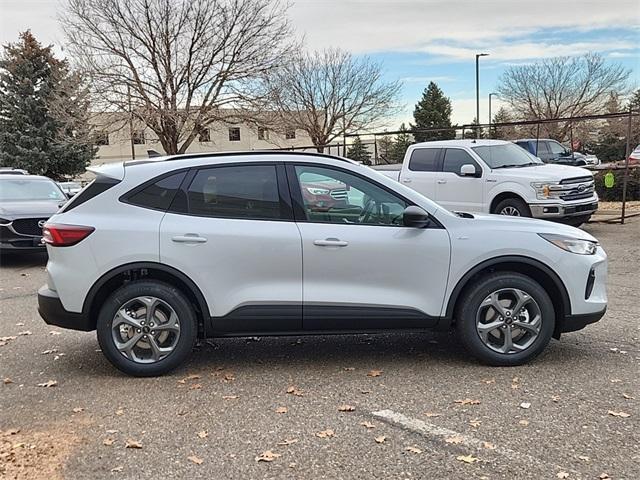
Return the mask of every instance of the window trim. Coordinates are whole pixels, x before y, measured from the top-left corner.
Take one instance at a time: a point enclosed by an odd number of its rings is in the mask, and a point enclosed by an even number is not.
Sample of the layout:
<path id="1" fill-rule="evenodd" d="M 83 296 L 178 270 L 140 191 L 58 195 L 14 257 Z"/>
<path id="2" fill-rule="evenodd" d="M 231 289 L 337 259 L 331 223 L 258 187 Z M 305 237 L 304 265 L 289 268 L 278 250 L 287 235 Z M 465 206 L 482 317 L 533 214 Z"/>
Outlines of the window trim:
<path id="1" fill-rule="evenodd" d="M 401 199 L 409 206 L 419 206 L 414 202 L 392 189 L 358 172 L 332 165 L 301 161 L 299 162 L 286 162 L 286 173 L 293 206 L 293 214 L 296 223 L 324 224 L 331 225 L 344 225 L 364 227 L 378 227 L 393 228 L 414 229 L 414 227 L 410 227 L 403 225 L 383 225 L 361 224 L 340 224 L 335 222 L 325 221 L 309 221 L 307 218 L 302 194 L 295 168 L 297 166 L 308 166 L 333 170 L 352 175 L 370 183 Z M 427 212 L 431 220 L 431 224 L 424 229 L 430 229 L 435 228 L 444 229 L 444 227 L 431 213 Z"/>
<path id="2" fill-rule="evenodd" d="M 415 147 L 411 152 L 407 165 L 407 169 L 412 172 L 421 173 L 438 173 L 442 171 L 442 164 L 444 153 L 445 147 L 440 146 L 436 147 L 426 147 L 422 146 L 420 147 Z M 435 163 L 435 170 L 415 170 L 411 168 L 411 161 L 414 154 L 418 150 L 437 150 L 438 152 L 436 156 Z"/>
<path id="3" fill-rule="evenodd" d="M 461 178 L 482 178 L 484 171 L 482 167 L 478 161 L 474 157 L 474 153 L 469 152 L 466 148 L 456 147 L 445 147 L 441 155 L 440 168 L 440 173 L 448 173 L 456 175 Z M 458 172 L 444 171 L 447 150 L 459 150 L 465 152 L 470 158 L 476 168 L 476 174 L 472 176 L 470 175 L 462 175 Z"/>
<path id="4" fill-rule="evenodd" d="M 118 199 L 121 202 L 132 206 L 156 211 L 165 212 L 169 211 L 175 199 L 177 192 L 182 189 L 185 181 L 189 176 L 190 167 L 184 167 L 166 172 L 151 179 L 146 181 L 121 195 Z M 164 209 L 142 205 L 133 202 L 129 199 L 149 186 L 171 176 L 183 172 L 187 172 L 180 185 L 169 202 L 169 207 Z"/>

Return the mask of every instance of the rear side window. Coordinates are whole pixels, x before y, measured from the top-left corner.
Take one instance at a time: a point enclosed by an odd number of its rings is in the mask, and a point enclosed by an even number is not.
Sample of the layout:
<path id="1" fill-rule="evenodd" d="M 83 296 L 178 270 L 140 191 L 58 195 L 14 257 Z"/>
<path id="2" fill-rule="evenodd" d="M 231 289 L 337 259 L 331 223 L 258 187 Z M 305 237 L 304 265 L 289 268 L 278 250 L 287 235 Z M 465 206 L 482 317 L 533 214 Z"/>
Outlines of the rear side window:
<path id="1" fill-rule="evenodd" d="M 466 151 L 459 149 L 446 149 L 443 164 L 443 172 L 448 172 L 460 175 L 461 173 L 461 167 L 466 164 L 470 164 L 474 166 L 477 174 L 481 172 L 480 167 Z"/>
<path id="2" fill-rule="evenodd" d="M 98 176 L 98 177 L 77 194 L 68 202 L 65 205 L 61 210 L 62 213 L 68 211 L 103 193 L 120 182 L 120 180 L 102 176 Z"/>
<path id="3" fill-rule="evenodd" d="M 279 196 L 276 169 L 275 165 L 242 165 L 238 166 L 215 167 L 199 170 L 188 189 L 188 210 L 190 214 L 202 216 L 225 218 L 274 220 L 285 218 Z"/>
<path id="4" fill-rule="evenodd" d="M 412 152 L 409 163 L 409 169 L 413 171 L 434 172 L 438 170 L 438 159 L 441 149 L 431 148 L 418 148 Z"/>
<path id="5" fill-rule="evenodd" d="M 530 142 L 526 141 L 524 142 L 516 142 L 516 146 L 517 145 L 530 152 L 531 153 L 535 154 L 534 149 L 535 151 L 535 147 L 532 148 L 530 144 Z"/>
<path id="6" fill-rule="evenodd" d="M 166 210 L 168 209 L 186 174 L 186 170 L 164 177 L 134 192 L 127 197 L 127 203 L 142 207 L 160 210 Z"/>

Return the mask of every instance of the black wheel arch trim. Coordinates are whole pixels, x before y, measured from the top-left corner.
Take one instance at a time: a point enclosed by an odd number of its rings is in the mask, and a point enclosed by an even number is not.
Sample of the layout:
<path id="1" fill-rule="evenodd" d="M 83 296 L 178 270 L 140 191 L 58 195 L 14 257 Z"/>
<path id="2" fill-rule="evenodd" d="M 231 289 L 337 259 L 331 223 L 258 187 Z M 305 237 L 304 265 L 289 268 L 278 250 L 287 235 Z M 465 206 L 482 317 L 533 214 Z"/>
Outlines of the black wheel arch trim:
<path id="1" fill-rule="evenodd" d="M 448 300 L 444 318 L 452 322 L 455 307 L 459 297 L 465 287 L 473 277 L 483 270 L 491 267 L 509 263 L 518 263 L 523 264 L 537 268 L 547 275 L 552 281 L 560 294 L 562 302 L 565 317 L 571 315 L 571 302 L 566 287 L 556 272 L 547 265 L 540 261 L 529 257 L 514 255 L 506 255 L 492 258 L 484 261 L 475 266 L 462 276 L 454 288 Z"/>

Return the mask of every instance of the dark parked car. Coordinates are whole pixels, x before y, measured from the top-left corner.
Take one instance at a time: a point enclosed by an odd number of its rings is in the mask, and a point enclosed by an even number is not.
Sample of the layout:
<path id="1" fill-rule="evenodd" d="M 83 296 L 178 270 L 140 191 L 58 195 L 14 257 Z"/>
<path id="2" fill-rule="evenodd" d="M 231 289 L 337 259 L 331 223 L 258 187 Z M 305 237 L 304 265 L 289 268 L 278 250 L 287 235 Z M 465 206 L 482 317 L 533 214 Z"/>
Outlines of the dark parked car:
<path id="1" fill-rule="evenodd" d="M 39 176 L 19 174 L 11 175 L 0 175 L 0 251 L 45 251 L 45 247 L 42 241 L 42 227 L 48 218 L 56 212 L 67 201 L 67 197 L 56 183 L 51 179 Z"/>
<path id="2" fill-rule="evenodd" d="M 573 152 L 556 140 L 550 139 L 537 139 L 520 139 L 513 142 L 539 158 L 546 163 L 551 163 L 575 166 L 582 166 L 591 165 L 599 163 L 596 157 L 592 155 L 588 156 L 578 152 Z"/>

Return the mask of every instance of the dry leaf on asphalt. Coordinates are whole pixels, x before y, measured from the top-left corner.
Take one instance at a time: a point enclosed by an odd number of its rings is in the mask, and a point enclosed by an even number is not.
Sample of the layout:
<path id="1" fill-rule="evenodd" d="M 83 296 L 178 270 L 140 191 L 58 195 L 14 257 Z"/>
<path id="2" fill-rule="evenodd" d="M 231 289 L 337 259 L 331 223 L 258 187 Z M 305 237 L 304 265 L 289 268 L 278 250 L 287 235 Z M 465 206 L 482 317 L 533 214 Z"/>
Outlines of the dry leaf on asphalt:
<path id="1" fill-rule="evenodd" d="M 425 412 L 424 414 L 425 416 L 430 418 L 435 417 L 437 417 L 441 415 L 440 413 L 430 412 Z"/>
<path id="2" fill-rule="evenodd" d="M 518 406 L 521 408 L 525 409 L 529 409 L 531 407 L 531 403 L 527 402 L 523 402 Z"/>
<path id="3" fill-rule="evenodd" d="M 192 455 L 186 458 L 194 464 L 200 465 L 202 464 L 204 460 L 202 458 L 198 457 L 196 455 Z"/>
<path id="4" fill-rule="evenodd" d="M 276 453 L 269 450 L 264 452 L 260 455 L 261 456 L 256 457 L 256 461 L 260 462 L 262 461 L 267 462 L 271 462 L 281 456 L 281 454 Z"/>
<path id="5" fill-rule="evenodd" d="M 320 438 L 327 438 L 334 437 L 335 433 L 332 429 L 327 429 L 316 433 L 315 435 Z"/>
<path id="6" fill-rule="evenodd" d="M 302 397 L 304 394 L 303 392 L 296 387 L 294 386 L 289 386 L 286 391 L 287 394 L 290 394 L 296 396 Z"/>
<path id="7" fill-rule="evenodd" d="M 622 394 L 623 398 L 628 399 L 634 399 L 634 397 L 628 394 L 624 393 Z"/>
<path id="8" fill-rule="evenodd" d="M 372 377 L 379 377 L 384 372 L 381 370 L 374 370 L 376 369 L 369 371 L 367 374 L 367 376 Z"/>
<path id="9" fill-rule="evenodd" d="M 230 400 L 240 398 L 236 395 L 224 395 L 226 396 L 221 397 L 226 400 Z"/>
<path id="10" fill-rule="evenodd" d="M 111 468 L 110 472 L 114 473 L 118 473 L 123 471 L 123 466 L 117 466 L 119 467 L 115 467 Z"/>
<path id="11" fill-rule="evenodd" d="M 40 353 L 43 355 L 47 355 L 49 354 L 58 352 L 58 349 L 47 349 Z"/>
<path id="12" fill-rule="evenodd" d="M 520 420 L 518 423 L 521 425 L 525 426 L 529 425 L 529 421 L 527 420 Z"/>
<path id="13" fill-rule="evenodd" d="M 351 412 L 355 410 L 355 407 L 351 405 L 345 404 L 344 405 L 340 405 L 338 408 L 338 411 L 343 412 Z"/>
<path id="14" fill-rule="evenodd" d="M 483 379 L 482 382 L 486 384 L 493 384 L 495 383 L 495 379 L 493 378 L 489 378 L 491 379 Z"/>
<path id="15" fill-rule="evenodd" d="M 477 462 L 479 459 L 470 454 L 465 456 L 463 455 L 457 456 L 456 459 L 462 462 L 470 464 Z"/>
<path id="16" fill-rule="evenodd" d="M 482 422 L 483 421 L 476 419 L 474 419 L 469 421 L 470 426 L 475 427 L 473 428 L 478 428 Z"/>
<path id="17" fill-rule="evenodd" d="M 601 473 L 598 478 L 601 480 L 606 480 L 612 478 L 606 473 Z"/>
<path id="18" fill-rule="evenodd" d="M 191 380 L 196 380 L 201 378 L 201 375 L 199 374 L 191 374 L 187 376 L 182 380 L 188 381 Z"/>
<path id="19" fill-rule="evenodd" d="M 483 443 L 483 447 L 486 449 L 488 449 L 492 450 L 496 449 L 496 446 L 493 444 L 489 442 L 484 441 Z"/>
<path id="20" fill-rule="evenodd" d="M 621 379 L 615 378 L 614 379 L 610 379 L 610 382 L 613 383 L 621 383 L 622 381 Z"/>
<path id="21" fill-rule="evenodd" d="M 135 440 L 129 439 L 127 439 L 125 444 L 125 448 L 134 449 L 142 449 L 143 447 L 141 442 Z"/>
<path id="22" fill-rule="evenodd" d="M 197 434 L 199 438 L 203 439 L 208 437 L 208 432 L 203 430 L 203 431 L 198 432 Z"/>
<path id="23" fill-rule="evenodd" d="M 196 384 L 191 384 L 189 387 L 189 389 L 194 390 L 198 390 L 202 388 L 202 385 L 198 383 L 194 383 Z"/>
<path id="24" fill-rule="evenodd" d="M 13 383 L 13 380 L 10 378 L 7 377 L 3 379 L 3 382 L 5 385 Z"/>
<path id="25" fill-rule="evenodd" d="M 459 444 L 464 442 L 464 441 L 463 437 L 459 436 L 456 435 L 456 436 L 447 437 L 444 439 L 446 443 L 453 444 Z"/>
<path id="26" fill-rule="evenodd" d="M 124 410 L 121 408 L 119 408 L 119 409 L 115 411 L 115 415 L 120 416 L 124 415 Z"/>
<path id="27" fill-rule="evenodd" d="M 41 387 L 49 388 L 50 387 L 56 387 L 58 384 L 56 380 L 50 380 L 44 383 L 39 383 L 38 386 Z"/>
<path id="28" fill-rule="evenodd" d="M 563 471 L 556 473 L 556 477 L 560 479 L 564 479 L 569 478 L 569 473 Z"/>
<path id="29" fill-rule="evenodd" d="M 110 438 L 105 438 L 103 441 L 103 445 L 108 446 L 110 446 L 114 444 L 115 440 L 116 439 Z"/>
<path id="30" fill-rule="evenodd" d="M 385 436 L 379 436 L 374 438 L 375 442 L 380 444 L 385 442 L 386 438 Z"/>
<path id="31" fill-rule="evenodd" d="M 464 398 L 466 399 L 459 399 L 454 401 L 454 403 L 462 405 L 477 405 L 481 403 L 480 400 L 476 400 L 468 398 Z"/>
<path id="32" fill-rule="evenodd" d="M 589 462 L 590 460 L 591 459 L 587 456 L 581 455 L 577 457 L 577 458 L 586 462 Z"/>
<path id="33" fill-rule="evenodd" d="M 83 407 L 76 407 L 71 410 L 75 413 L 79 413 L 85 410 L 84 409 Z"/>
<path id="34" fill-rule="evenodd" d="M 235 377 L 233 373 L 225 373 L 223 377 L 223 382 L 227 383 L 235 381 Z"/>
<path id="35" fill-rule="evenodd" d="M 61 332 L 57 331 L 50 331 L 49 334 L 52 335 L 61 335 Z"/>
<path id="36" fill-rule="evenodd" d="M 288 408 L 284 406 L 283 406 L 276 408 L 275 412 L 279 414 L 286 414 L 288 412 Z"/>
<path id="37" fill-rule="evenodd" d="M 418 454 L 422 453 L 422 450 L 416 447 L 413 446 L 409 446 L 405 448 L 405 451 L 407 451 Z"/>
<path id="38" fill-rule="evenodd" d="M 372 423 L 367 421 L 364 421 L 359 424 L 361 425 L 367 428 L 367 429 L 371 429 L 375 428 L 375 424 Z"/>
<path id="39" fill-rule="evenodd" d="M 27 330 L 20 332 L 16 335 L 21 336 L 27 336 L 32 335 L 32 332 L 28 330 Z"/>
<path id="40" fill-rule="evenodd" d="M 294 439 L 296 438 L 292 439 L 286 439 L 277 443 L 277 445 L 285 446 L 293 444 L 298 442 L 298 439 Z"/>
<path id="41" fill-rule="evenodd" d="M 346 371 L 354 371 L 355 369 L 355 367 L 344 367 L 343 370 Z"/>
<path id="42" fill-rule="evenodd" d="M 630 414 L 622 411 L 617 411 L 609 410 L 607 413 L 612 416 L 616 417 L 627 418 L 631 416 Z"/>

